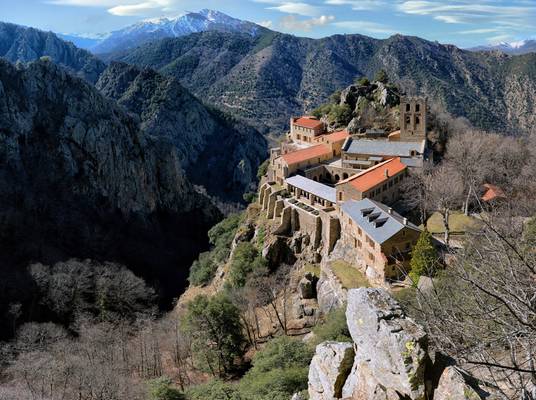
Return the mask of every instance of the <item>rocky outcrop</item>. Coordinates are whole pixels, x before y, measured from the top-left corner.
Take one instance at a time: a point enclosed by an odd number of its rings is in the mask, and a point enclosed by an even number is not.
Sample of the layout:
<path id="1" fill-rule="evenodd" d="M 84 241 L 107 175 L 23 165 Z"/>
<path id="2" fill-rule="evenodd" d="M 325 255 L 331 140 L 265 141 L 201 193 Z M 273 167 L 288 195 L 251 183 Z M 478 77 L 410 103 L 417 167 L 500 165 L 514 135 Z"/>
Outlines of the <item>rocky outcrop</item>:
<path id="1" fill-rule="evenodd" d="M 329 313 L 332 310 L 340 308 L 346 304 L 347 298 L 347 289 L 345 289 L 332 271 L 328 268 L 322 268 L 320 278 L 317 284 L 317 297 L 320 311 L 325 314 Z"/>
<path id="2" fill-rule="evenodd" d="M 255 186 L 257 167 L 267 156 L 267 146 L 266 141 L 259 132 L 214 110 L 208 108 L 186 90 L 177 80 L 162 75 L 150 69 L 141 69 L 121 63 L 112 63 L 102 75 L 96 85 L 103 94 L 113 99 L 140 118 L 142 131 L 147 134 L 165 140 L 175 147 L 181 163 L 191 181 L 204 187 L 208 193 L 224 201 L 242 201 L 242 194 Z"/>
<path id="3" fill-rule="evenodd" d="M 316 298 L 316 287 L 317 279 L 312 273 L 308 272 L 304 276 L 299 282 L 298 284 L 300 296 L 303 299 L 311 299 Z"/>
<path id="4" fill-rule="evenodd" d="M 15 302 L 25 303 L 31 296 L 31 288 L 14 282 L 13 273 L 32 261 L 50 264 L 71 258 L 115 261 L 125 265 L 151 282 L 160 282 L 160 293 L 165 304 L 180 291 L 194 257 L 208 246 L 206 232 L 220 218 L 219 214 L 206 197 L 197 193 L 182 171 L 175 150 L 163 142 L 140 131 L 135 120 L 86 82 L 67 73 L 62 68 L 44 60 L 16 67 L 0 59 L 0 189 L 0 270 L 4 277 L 0 293 L 0 305 Z M 14 292 L 11 283 L 20 288 Z M 22 273 L 17 279 L 26 279 Z"/>
<path id="5" fill-rule="evenodd" d="M 427 345 L 427 337 L 422 327 L 406 316 L 397 302 L 383 289 L 360 288 L 349 290 L 346 317 L 353 344 L 332 342 L 325 342 L 318 345 L 309 369 L 309 395 L 312 400 L 350 399 L 355 400 L 423 400 L 429 398 L 436 400 L 468 400 L 488 398 L 489 393 L 481 389 L 478 382 L 461 369 L 452 365 L 452 360 L 440 354 L 429 357 Z M 349 360 L 352 365 L 351 370 L 346 369 Z"/>
<path id="6" fill-rule="evenodd" d="M 55 63 L 65 68 L 70 72 L 91 82 L 95 83 L 102 72 L 107 67 L 104 63 L 87 51 L 77 48 L 74 44 L 65 41 L 59 38 L 52 32 L 46 32 L 13 24 L 0 22 L 0 56 L 12 62 L 28 62 L 37 60 L 41 57 L 48 57 Z"/>
<path id="7" fill-rule="evenodd" d="M 489 393 L 483 391 L 477 384 L 474 379 L 462 370 L 454 366 L 448 366 L 443 372 L 439 381 L 439 383 L 434 393 L 434 400 L 476 400 L 488 398 Z"/>
<path id="8" fill-rule="evenodd" d="M 397 399 L 404 396 L 408 399 L 423 399 L 425 391 L 425 381 L 424 376 L 425 366 L 428 361 L 427 346 L 427 338 L 423 329 L 413 321 L 405 316 L 400 306 L 384 289 L 353 289 L 348 291 L 348 304 L 346 312 L 348 328 L 357 348 L 356 355 L 351 374 L 343 389 L 343 397 L 370 399 L 376 398 Z"/>
<path id="9" fill-rule="evenodd" d="M 309 379 L 308 387 L 309 397 L 310 400 L 330 400 L 342 397 L 343 386 L 350 372 L 354 358 L 354 352 L 352 343 L 325 342 L 318 345 L 314 356 L 311 362 L 308 379 Z"/>

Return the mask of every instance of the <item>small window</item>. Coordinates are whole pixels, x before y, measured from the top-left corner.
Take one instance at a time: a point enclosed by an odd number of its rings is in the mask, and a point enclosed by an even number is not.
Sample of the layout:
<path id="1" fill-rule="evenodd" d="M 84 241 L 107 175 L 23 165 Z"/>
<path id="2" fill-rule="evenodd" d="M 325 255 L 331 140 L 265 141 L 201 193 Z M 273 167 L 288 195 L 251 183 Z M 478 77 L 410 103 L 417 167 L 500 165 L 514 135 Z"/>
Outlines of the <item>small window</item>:
<path id="1" fill-rule="evenodd" d="M 420 104 L 416 104 L 415 110 L 416 112 L 420 112 Z"/>
<path id="2" fill-rule="evenodd" d="M 421 117 L 417 116 L 415 118 L 415 124 L 418 125 L 420 124 L 420 118 Z"/>
<path id="3" fill-rule="evenodd" d="M 410 103 L 406 104 L 406 112 L 409 112 L 410 110 L 410 104 L 408 104 Z"/>

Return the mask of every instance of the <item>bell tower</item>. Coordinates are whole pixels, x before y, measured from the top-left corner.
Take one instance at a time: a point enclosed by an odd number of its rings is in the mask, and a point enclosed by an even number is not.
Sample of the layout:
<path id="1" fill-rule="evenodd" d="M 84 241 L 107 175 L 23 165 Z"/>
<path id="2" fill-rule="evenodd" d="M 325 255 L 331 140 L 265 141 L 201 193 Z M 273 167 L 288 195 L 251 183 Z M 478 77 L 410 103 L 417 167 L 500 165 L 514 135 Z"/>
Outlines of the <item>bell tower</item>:
<path id="1" fill-rule="evenodd" d="M 421 141 L 426 139 L 427 107 L 427 102 L 426 98 L 420 97 L 402 97 L 400 101 L 400 141 Z"/>

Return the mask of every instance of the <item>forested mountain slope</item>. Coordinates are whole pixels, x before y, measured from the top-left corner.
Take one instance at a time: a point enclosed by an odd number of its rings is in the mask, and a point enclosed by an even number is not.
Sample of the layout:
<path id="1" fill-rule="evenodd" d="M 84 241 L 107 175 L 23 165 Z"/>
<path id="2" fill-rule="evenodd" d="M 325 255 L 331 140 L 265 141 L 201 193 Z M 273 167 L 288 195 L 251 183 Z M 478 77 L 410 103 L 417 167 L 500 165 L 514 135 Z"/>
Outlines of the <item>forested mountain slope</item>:
<path id="1" fill-rule="evenodd" d="M 511 133 L 534 131 L 536 95 L 536 54 L 513 56 L 491 52 L 472 52 L 414 37 L 396 35 L 382 41 L 359 35 L 338 35 L 316 40 L 271 32 L 255 37 L 238 33 L 204 32 L 180 38 L 162 40 L 144 45 L 130 52 L 115 54 L 112 58 L 141 66 L 150 66 L 176 78 L 196 95 L 243 118 L 264 131 L 280 132 L 288 125 L 288 115 L 308 112 L 324 102 L 337 88 L 346 86 L 359 76 L 372 76 L 382 68 L 410 94 L 424 94 L 456 116 L 466 117 L 475 125 L 485 129 Z"/>
<path id="2" fill-rule="evenodd" d="M 26 266 L 32 262 L 53 263 L 75 257 L 123 263 L 150 282 L 156 282 L 163 299 L 169 300 L 180 292 L 190 263 L 207 244 L 206 231 L 219 219 L 219 213 L 207 199 L 196 192 L 180 168 L 179 158 L 173 146 L 164 139 L 145 134 L 134 119 L 85 81 L 70 75 L 50 61 L 44 60 L 16 67 L 0 59 L 0 255 L 2 279 L 0 285 L 0 315 L 4 316 L 9 303 L 29 304 L 32 299 L 32 289 L 28 282 Z"/>
<path id="3" fill-rule="evenodd" d="M 87 51 L 77 48 L 73 43 L 67 42 L 61 39 L 52 32 L 46 32 L 13 24 L 0 22 L 0 56 L 14 63 L 19 61 L 24 62 L 33 61 L 44 56 L 50 57 L 56 64 L 60 65 L 76 75 L 84 78 L 93 83 L 95 83 L 106 66 L 103 62 Z"/>
<path id="4" fill-rule="evenodd" d="M 255 182 L 258 165 L 267 157 L 267 143 L 259 132 L 214 110 L 209 109 L 191 94 L 175 79 L 164 76 L 150 69 L 141 69 L 121 63 L 112 63 L 102 75 L 96 85 L 101 92 L 140 117 L 142 129 L 145 133 L 166 139 L 175 146 L 181 163 L 190 179 L 195 183 L 204 186 L 208 192 L 224 201 L 228 200 L 241 201 L 243 193 Z"/>

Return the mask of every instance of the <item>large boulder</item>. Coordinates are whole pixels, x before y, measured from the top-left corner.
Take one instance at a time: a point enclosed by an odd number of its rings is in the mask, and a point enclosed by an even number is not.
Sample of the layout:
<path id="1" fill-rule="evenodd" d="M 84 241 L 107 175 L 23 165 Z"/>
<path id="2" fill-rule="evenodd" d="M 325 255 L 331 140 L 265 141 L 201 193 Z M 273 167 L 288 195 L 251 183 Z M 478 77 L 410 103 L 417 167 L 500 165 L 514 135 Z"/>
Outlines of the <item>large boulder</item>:
<path id="1" fill-rule="evenodd" d="M 465 372 L 454 366 L 448 366 L 443 372 L 439 381 L 439 383 L 434 393 L 434 400 L 477 400 L 486 398 L 489 395 L 481 390 L 477 385 L 474 379 Z"/>
<path id="2" fill-rule="evenodd" d="M 352 370 L 347 381 L 344 386 L 342 396 L 354 399 L 425 399 L 425 382 L 424 378 L 425 366 L 428 360 L 427 347 L 427 337 L 423 329 L 412 320 L 406 317 L 398 303 L 383 289 L 361 288 L 348 290 L 348 304 L 346 314 L 348 327 L 356 347 L 356 354 Z"/>
<path id="3" fill-rule="evenodd" d="M 308 391 L 310 400 L 331 400 L 341 398 L 343 386 L 350 372 L 354 358 L 354 352 L 352 343 L 324 342 L 317 346 L 315 354 L 311 362 L 308 376 L 309 380 Z"/>
<path id="4" fill-rule="evenodd" d="M 307 272 L 304 276 L 299 282 L 299 291 L 301 299 L 312 299 L 316 297 L 316 284 L 318 280 L 311 272 Z"/>

